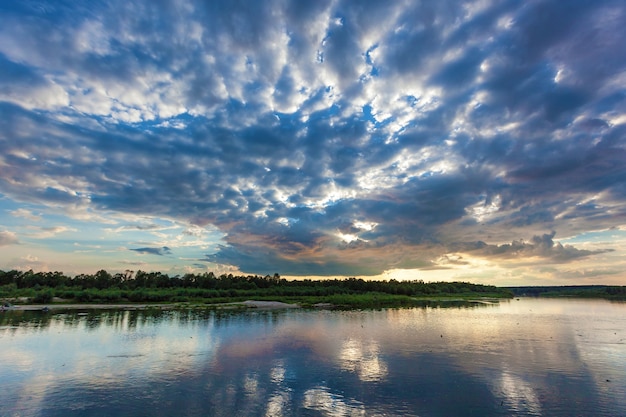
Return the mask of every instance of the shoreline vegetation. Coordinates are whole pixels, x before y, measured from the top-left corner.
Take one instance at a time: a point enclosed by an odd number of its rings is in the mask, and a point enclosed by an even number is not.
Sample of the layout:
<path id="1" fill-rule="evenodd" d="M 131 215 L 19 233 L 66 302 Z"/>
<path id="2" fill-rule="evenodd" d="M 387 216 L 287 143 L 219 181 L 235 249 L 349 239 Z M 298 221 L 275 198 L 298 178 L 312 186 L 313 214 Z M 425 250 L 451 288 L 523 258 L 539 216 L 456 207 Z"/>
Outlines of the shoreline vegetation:
<path id="1" fill-rule="evenodd" d="M 566 286 L 532 286 L 504 287 L 512 292 L 515 296 L 536 297 L 564 297 L 587 298 L 599 298 L 617 301 L 626 301 L 626 286 L 592 285 L 568 285 Z"/>
<path id="2" fill-rule="evenodd" d="M 512 291 L 493 286 L 458 282 L 436 282 L 384 280 L 370 281 L 355 278 L 314 280 L 287 280 L 278 274 L 261 276 L 224 274 L 217 277 L 213 272 L 171 276 L 159 272 L 129 271 L 111 274 L 102 269 L 94 274 L 82 274 L 72 277 L 59 272 L 12 271 L 0 271 L 0 300 L 17 304 L 42 305 L 167 305 L 173 308 L 181 307 L 252 308 L 284 307 L 281 303 L 303 307 L 355 308 L 407 307 L 421 305 L 426 301 L 443 301 L 491 300 L 514 297 Z"/>
<path id="3" fill-rule="evenodd" d="M 39 309 L 45 306 L 59 308 L 272 308 L 310 307 L 337 308 L 368 308 L 405 307 L 447 304 L 490 303 L 519 296 L 559 296 L 605 298 L 615 300 L 626 300 L 626 287 L 612 286 L 520 287 L 501 287 L 463 282 L 436 282 L 384 280 L 366 280 L 354 278 L 315 280 L 289 280 L 282 278 L 277 273 L 271 276 L 223 274 L 217 277 L 213 272 L 170 276 L 159 272 L 129 271 L 111 274 L 102 269 L 94 274 L 82 274 L 72 277 L 65 275 L 61 272 L 5 271 L 0 270 L 0 299 L 3 304 L 20 304 L 23 309 Z"/>

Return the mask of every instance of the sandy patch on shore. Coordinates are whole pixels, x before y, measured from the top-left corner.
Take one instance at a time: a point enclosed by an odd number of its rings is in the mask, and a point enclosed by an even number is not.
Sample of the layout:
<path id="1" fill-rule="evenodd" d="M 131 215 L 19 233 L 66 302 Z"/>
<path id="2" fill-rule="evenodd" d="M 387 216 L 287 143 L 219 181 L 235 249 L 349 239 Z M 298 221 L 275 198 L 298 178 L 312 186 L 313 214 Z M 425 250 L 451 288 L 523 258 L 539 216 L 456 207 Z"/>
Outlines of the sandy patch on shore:
<path id="1" fill-rule="evenodd" d="M 291 304 L 282 302 L 274 301 L 262 301 L 248 300 L 242 303 L 234 303 L 237 304 L 243 304 L 248 307 L 255 308 L 299 308 L 300 306 L 296 304 Z"/>

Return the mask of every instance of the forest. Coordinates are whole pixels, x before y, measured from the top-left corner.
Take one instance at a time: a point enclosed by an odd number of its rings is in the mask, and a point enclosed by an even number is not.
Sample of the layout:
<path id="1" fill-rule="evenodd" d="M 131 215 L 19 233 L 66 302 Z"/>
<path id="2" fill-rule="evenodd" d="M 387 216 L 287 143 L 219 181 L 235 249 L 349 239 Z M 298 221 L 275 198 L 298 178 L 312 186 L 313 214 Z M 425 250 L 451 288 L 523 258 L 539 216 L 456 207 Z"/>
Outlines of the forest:
<path id="1" fill-rule="evenodd" d="M 356 278 L 313 280 L 287 280 L 276 273 L 272 275 L 241 275 L 223 274 L 218 276 L 211 272 L 170 276 L 159 272 L 129 271 L 112 274 L 102 269 L 94 274 L 82 274 L 71 277 L 60 272 L 0 271 L 0 298 L 14 300 L 27 298 L 28 302 L 44 304 L 59 300 L 84 303 L 94 302 L 105 303 L 130 302 L 165 302 L 174 303 L 191 302 L 218 303 L 251 299 L 266 300 L 270 299 L 305 304 L 323 303 L 342 304 L 408 304 L 417 297 L 454 297 L 458 298 L 477 297 L 510 298 L 514 295 L 510 290 L 489 285 L 474 284 L 465 282 L 436 282 L 384 280 L 367 280 Z"/>

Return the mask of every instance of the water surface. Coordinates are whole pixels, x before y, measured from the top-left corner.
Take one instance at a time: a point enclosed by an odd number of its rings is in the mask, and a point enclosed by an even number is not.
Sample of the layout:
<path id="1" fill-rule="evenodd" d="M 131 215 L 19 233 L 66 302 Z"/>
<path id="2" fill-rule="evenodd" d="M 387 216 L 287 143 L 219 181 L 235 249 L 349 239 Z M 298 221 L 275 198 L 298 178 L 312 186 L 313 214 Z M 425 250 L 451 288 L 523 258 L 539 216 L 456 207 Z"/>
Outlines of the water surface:
<path id="1" fill-rule="evenodd" d="M 4 312 L 0 317 L 0 377 L 4 383 L 0 395 L 0 416 L 210 416 L 505 416 L 509 415 L 546 416 L 626 416 L 626 304 L 600 300 L 520 299 L 496 304 L 369 311 L 250 310 L 241 312 L 143 311 Z"/>

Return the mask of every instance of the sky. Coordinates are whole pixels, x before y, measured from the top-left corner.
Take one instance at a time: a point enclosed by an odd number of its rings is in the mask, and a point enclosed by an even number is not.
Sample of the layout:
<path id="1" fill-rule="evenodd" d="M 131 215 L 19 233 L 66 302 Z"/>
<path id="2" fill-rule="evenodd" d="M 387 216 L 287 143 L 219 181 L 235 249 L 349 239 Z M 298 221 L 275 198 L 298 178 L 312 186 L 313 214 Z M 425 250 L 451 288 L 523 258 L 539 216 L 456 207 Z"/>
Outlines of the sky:
<path id="1" fill-rule="evenodd" d="M 60 271 L 69 274 L 144 270 L 183 275 L 187 273 L 279 274 L 284 277 L 466 281 L 497 285 L 626 284 L 626 4 L 621 0 L 548 0 L 412 1 L 276 0 L 258 1 L 158 0 L 48 1 L 0 2 L 0 270 Z"/>

